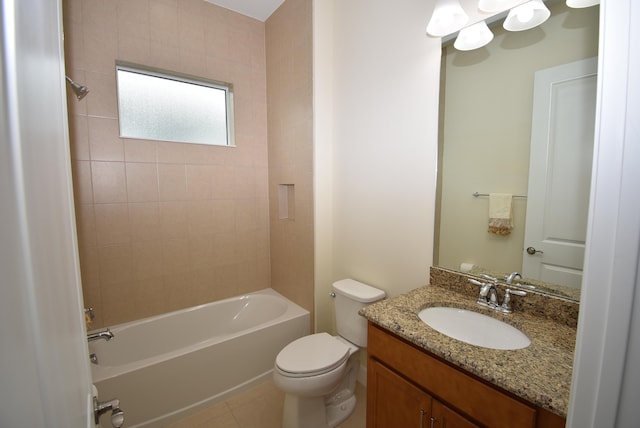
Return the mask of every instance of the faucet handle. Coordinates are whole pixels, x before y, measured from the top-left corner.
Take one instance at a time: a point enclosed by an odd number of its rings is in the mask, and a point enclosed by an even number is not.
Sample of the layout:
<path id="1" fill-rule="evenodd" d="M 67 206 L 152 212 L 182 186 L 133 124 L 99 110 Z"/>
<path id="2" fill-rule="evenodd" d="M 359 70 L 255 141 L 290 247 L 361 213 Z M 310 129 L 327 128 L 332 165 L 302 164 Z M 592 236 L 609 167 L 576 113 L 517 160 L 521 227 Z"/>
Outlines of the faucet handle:
<path id="1" fill-rule="evenodd" d="M 473 279 L 468 279 L 469 282 L 476 285 L 481 286 L 485 286 L 486 284 L 480 281 Z"/>
<path id="2" fill-rule="evenodd" d="M 97 426 L 99 424 L 100 416 L 104 413 L 111 411 L 111 423 L 114 428 L 120 428 L 124 423 L 124 411 L 121 410 L 120 405 L 120 401 L 117 399 L 113 399 L 109 401 L 100 402 L 95 395 L 93 398 L 93 403 L 94 421 Z"/>
<path id="3" fill-rule="evenodd" d="M 527 295 L 527 293 L 523 291 L 519 290 L 515 290 L 507 288 L 505 291 L 505 293 L 502 305 L 500 305 L 499 310 L 504 313 L 512 313 L 511 294 L 517 295 L 523 297 Z"/>
<path id="4" fill-rule="evenodd" d="M 486 295 L 487 295 L 491 285 L 494 285 L 491 283 L 486 283 L 473 279 L 468 279 L 469 282 L 473 284 L 481 287 L 480 292 L 480 296 L 482 297 L 486 297 Z"/>
<path id="5" fill-rule="evenodd" d="M 484 279 L 488 280 L 494 283 L 497 283 L 498 279 L 495 277 L 491 276 L 487 274 L 480 274 L 480 277 Z"/>
<path id="6" fill-rule="evenodd" d="M 525 296 L 528 294 L 524 291 L 519 290 L 515 290 L 507 288 L 505 291 L 505 293 L 512 294 L 524 297 Z"/>
<path id="7" fill-rule="evenodd" d="M 504 281 L 508 284 L 512 284 L 514 280 L 518 279 L 522 279 L 521 273 L 514 271 L 504 277 Z"/>
<path id="8" fill-rule="evenodd" d="M 495 283 L 491 282 L 486 283 L 473 279 L 468 279 L 468 281 L 480 287 L 479 296 L 476 303 L 477 303 L 483 306 L 495 307 L 497 302 L 497 298 L 495 292 Z"/>

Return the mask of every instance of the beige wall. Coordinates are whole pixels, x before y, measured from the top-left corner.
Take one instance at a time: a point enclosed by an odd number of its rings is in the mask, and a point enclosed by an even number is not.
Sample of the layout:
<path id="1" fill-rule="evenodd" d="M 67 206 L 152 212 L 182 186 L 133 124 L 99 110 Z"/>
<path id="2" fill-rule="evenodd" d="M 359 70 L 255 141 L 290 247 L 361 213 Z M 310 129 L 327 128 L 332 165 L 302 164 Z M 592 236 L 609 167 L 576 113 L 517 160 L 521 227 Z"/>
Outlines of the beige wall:
<path id="1" fill-rule="evenodd" d="M 314 143 L 314 245 L 315 323 L 316 329 L 320 331 L 335 332 L 334 314 L 332 300 L 329 295 L 331 284 L 334 279 L 333 268 L 333 168 L 333 128 L 334 124 L 333 105 L 334 101 L 333 86 L 333 61 L 334 39 L 333 29 L 334 17 L 333 1 L 313 1 L 313 39 Z"/>
<path id="2" fill-rule="evenodd" d="M 81 101 L 68 97 L 76 207 L 84 297 L 86 306 L 94 306 L 97 317 L 93 327 L 113 324 L 227 297 L 270 286 L 269 244 L 265 24 L 200 0 L 156 0 L 144 1 L 64 0 L 66 65 L 67 75 L 91 88 L 89 95 Z M 120 60 L 234 83 L 236 148 L 182 144 L 119 138 L 115 84 L 115 60 Z"/>
<path id="3" fill-rule="evenodd" d="M 457 269 L 463 261 L 506 272 L 521 271 L 526 209 L 526 199 L 513 199 L 514 228 L 510 236 L 495 236 L 487 233 L 488 211 L 488 198 L 472 198 L 472 192 L 488 193 L 498 192 L 527 195 L 534 72 L 538 70 L 598 55 L 598 8 L 568 9 L 562 1 L 551 6 L 552 16 L 540 27 L 519 33 L 508 33 L 499 26 L 494 29 L 495 39 L 484 48 L 468 52 L 458 52 L 451 46 L 447 47 L 443 169 L 439 265 Z"/>
<path id="4" fill-rule="evenodd" d="M 313 241 L 314 237 L 313 194 L 313 158 L 312 23 L 312 0 L 287 0 L 271 16 L 266 23 L 269 177 L 271 280 L 272 287 L 308 310 L 313 311 L 314 301 L 314 260 Z M 278 185 L 293 185 L 293 191 L 288 218 L 280 218 L 279 209 L 280 199 Z"/>
<path id="5" fill-rule="evenodd" d="M 68 0 L 65 4 L 67 35 L 67 69 L 72 78 L 88 85 L 92 92 L 83 101 L 69 100 L 85 303 L 94 306 L 99 317 L 94 326 L 113 324 L 270 285 L 311 311 L 316 304 L 318 330 L 333 330 L 333 308 L 327 294 L 333 281 L 346 277 L 362 280 L 395 295 L 427 283 L 432 254 L 438 88 L 428 83 L 439 79 L 439 40 L 426 37 L 423 27 L 433 5 L 413 0 L 399 7 L 380 0 L 323 1 L 287 0 L 265 24 L 199 1 L 152 1 L 145 3 Z M 114 63 L 117 59 L 229 81 L 236 86 L 237 148 L 207 147 L 119 139 L 117 133 Z M 295 218 L 279 219 L 277 184 L 294 184 Z M 322 256 L 314 259 L 314 236 L 321 244 Z M 194 186 L 196 176 L 202 175 L 204 184 Z M 269 145 L 267 162 L 267 119 Z M 145 180 L 131 180 L 136 174 Z"/>
<path id="6" fill-rule="evenodd" d="M 437 134 L 438 87 L 430 82 L 438 81 L 440 57 L 439 40 L 426 37 L 425 27 L 433 5 L 421 0 L 390 2 L 383 0 L 334 0 L 315 5 L 314 42 L 316 54 L 314 67 L 316 148 L 315 168 L 316 176 L 316 200 L 330 200 L 330 215 L 323 206 L 317 209 L 316 236 L 331 236 L 318 244 L 320 251 L 316 260 L 316 294 L 320 300 L 316 302 L 319 331 L 332 328 L 332 306 L 328 294 L 332 281 L 348 277 L 379 287 L 393 296 L 428 283 L 428 270 L 432 261 L 433 227 Z"/>

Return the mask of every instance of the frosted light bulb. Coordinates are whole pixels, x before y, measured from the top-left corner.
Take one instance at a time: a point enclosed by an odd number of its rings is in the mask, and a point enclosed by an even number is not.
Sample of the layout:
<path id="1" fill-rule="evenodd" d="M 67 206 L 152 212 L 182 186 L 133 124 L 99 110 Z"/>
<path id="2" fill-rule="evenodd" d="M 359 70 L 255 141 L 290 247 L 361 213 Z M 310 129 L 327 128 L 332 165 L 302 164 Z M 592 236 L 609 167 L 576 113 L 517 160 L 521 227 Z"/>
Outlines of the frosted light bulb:
<path id="1" fill-rule="evenodd" d="M 523 31 L 534 27 L 546 21 L 550 15 L 550 11 L 541 0 L 530 0 L 530 1 L 514 8 L 510 10 L 503 24 L 504 28 L 509 31 Z"/>
<path id="2" fill-rule="evenodd" d="M 427 26 L 427 32 L 429 35 L 439 37 L 454 33 L 460 30 L 468 22 L 468 17 L 458 0 L 437 0 L 433 14 Z"/>
<path id="3" fill-rule="evenodd" d="M 519 22 L 524 23 L 526 23 L 530 21 L 533 17 L 534 13 L 532 9 L 530 8 L 524 8 L 520 10 L 519 10 L 517 14 L 517 18 Z"/>

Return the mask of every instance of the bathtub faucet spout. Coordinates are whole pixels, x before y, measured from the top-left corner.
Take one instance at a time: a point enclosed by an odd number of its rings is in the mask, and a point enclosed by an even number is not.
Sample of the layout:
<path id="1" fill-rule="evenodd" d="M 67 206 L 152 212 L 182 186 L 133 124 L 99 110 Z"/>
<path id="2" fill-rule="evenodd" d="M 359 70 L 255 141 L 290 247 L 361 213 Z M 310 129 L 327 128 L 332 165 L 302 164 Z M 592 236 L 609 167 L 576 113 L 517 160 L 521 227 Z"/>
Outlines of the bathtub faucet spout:
<path id="1" fill-rule="evenodd" d="M 104 329 L 106 330 L 95 332 L 96 333 L 91 333 L 87 335 L 87 340 L 90 342 L 97 340 L 103 339 L 107 341 L 111 340 L 114 336 L 114 335 L 109 329 L 109 328 Z"/>

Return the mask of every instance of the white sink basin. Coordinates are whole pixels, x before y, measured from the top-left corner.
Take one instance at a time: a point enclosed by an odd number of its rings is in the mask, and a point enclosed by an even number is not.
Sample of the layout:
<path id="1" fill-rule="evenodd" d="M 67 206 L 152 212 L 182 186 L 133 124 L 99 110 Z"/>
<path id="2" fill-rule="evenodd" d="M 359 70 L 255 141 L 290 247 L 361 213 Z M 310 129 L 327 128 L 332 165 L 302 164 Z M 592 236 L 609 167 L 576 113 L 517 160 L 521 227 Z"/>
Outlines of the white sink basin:
<path id="1" fill-rule="evenodd" d="M 458 340 L 474 345 L 487 348 L 505 350 L 512 350 L 525 348 L 530 345 L 531 341 L 526 335 L 516 328 L 497 319 L 472 311 L 448 307 L 430 307 L 420 311 L 418 315 L 423 322 L 441 333 Z"/>

